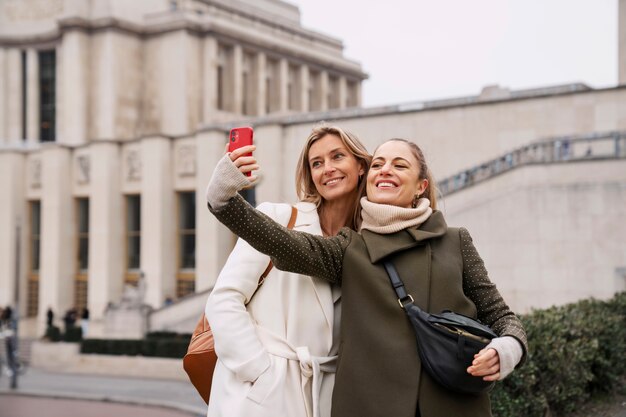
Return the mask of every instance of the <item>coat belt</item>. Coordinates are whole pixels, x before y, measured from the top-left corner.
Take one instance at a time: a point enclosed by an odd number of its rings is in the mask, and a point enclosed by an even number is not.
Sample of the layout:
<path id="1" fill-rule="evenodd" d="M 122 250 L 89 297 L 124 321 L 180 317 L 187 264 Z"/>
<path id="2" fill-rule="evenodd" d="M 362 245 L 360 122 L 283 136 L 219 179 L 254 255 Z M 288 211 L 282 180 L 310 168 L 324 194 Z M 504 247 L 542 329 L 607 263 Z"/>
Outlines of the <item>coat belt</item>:
<path id="1" fill-rule="evenodd" d="M 287 340 L 263 327 L 257 326 L 256 328 L 260 340 L 270 354 L 289 360 L 298 362 L 300 369 L 301 377 L 301 390 L 307 406 L 307 415 L 310 417 L 319 417 L 320 412 L 319 407 L 319 394 L 321 389 L 322 379 L 322 372 L 327 373 L 332 373 L 336 372 L 337 355 L 329 356 L 317 356 L 311 355 L 309 348 L 305 346 L 293 347 Z M 313 410 L 313 416 L 310 416 L 309 409 Z M 309 408 L 309 398 L 311 398 L 312 403 Z M 306 389 L 310 381 L 310 389 Z M 310 391 L 310 395 L 306 394 Z"/>

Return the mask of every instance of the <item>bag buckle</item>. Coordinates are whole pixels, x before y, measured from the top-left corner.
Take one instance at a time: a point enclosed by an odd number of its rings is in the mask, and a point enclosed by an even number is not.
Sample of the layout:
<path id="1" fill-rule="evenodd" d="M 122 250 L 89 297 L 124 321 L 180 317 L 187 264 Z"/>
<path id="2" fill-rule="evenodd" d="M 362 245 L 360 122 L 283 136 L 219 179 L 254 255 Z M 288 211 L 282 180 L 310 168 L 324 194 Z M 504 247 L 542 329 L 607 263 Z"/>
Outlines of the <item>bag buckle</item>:
<path id="1" fill-rule="evenodd" d="M 414 303 L 414 299 L 413 298 L 410 294 L 406 296 L 397 300 L 400 306 L 400 307 L 404 309 L 406 304 L 412 303 Z M 408 300 L 408 301 L 405 305 L 403 302 L 406 300 Z"/>

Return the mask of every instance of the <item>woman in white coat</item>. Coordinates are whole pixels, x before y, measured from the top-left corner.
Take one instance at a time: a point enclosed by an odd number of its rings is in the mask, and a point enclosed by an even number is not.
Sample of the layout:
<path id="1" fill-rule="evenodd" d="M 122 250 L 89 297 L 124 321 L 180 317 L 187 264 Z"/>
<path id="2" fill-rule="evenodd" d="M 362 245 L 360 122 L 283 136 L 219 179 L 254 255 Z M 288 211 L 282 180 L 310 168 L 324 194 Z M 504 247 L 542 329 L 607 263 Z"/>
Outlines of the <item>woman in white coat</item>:
<path id="1" fill-rule="evenodd" d="M 258 252 L 240 238 L 228 259 L 207 302 L 206 315 L 212 327 L 218 361 L 214 374 L 207 417 L 329 417 L 334 378 L 340 306 L 340 289 L 321 279 L 310 277 L 293 280 L 292 274 L 273 268 L 259 288 L 259 279 L 268 265 L 269 257 Z M 296 176 L 296 186 L 300 202 L 296 204 L 297 216 L 294 229 L 320 235 L 333 236 L 345 225 L 356 230 L 360 222 L 359 200 L 364 194 L 366 171 L 371 159 L 365 148 L 355 136 L 337 127 L 321 126 L 312 131 L 300 156 Z M 291 207 L 286 204 L 263 203 L 258 208 L 285 226 L 291 217 Z M 246 163 L 245 158 L 238 158 L 241 165 Z"/>

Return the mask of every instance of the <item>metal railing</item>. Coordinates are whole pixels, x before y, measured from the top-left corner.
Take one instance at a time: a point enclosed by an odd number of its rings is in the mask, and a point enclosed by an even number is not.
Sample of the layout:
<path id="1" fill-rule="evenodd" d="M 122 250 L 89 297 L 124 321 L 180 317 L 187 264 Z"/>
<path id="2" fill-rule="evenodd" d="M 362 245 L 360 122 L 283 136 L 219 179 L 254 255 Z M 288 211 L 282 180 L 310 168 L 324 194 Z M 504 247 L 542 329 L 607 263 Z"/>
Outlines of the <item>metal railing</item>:
<path id="1" fill-rule="evenodd" d="M 559 137 L 535 142 L 520 148 L 510 151 L 499 157 L 462 171 L 437 183 L 441 196 L 446 196 L 492 178 L 519 167 L 528 165 L 561 163 L 615 159 L 626 159 L 626 132 L 613 132 L 609 133 L 578 136 Z"/>

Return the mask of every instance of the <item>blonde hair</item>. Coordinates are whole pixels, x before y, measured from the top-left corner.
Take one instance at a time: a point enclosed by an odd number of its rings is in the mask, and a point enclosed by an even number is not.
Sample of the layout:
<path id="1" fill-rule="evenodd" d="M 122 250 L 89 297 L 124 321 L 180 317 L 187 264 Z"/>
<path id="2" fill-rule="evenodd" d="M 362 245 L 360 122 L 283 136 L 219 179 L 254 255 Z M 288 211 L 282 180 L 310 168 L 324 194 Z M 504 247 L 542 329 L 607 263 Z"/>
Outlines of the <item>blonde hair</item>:
<path id="1" fill-rule="evenodd" d="M 428 182 L 428 186 L 424 193 L 420 197 L 428 198 L 430 202 L 430 207 L 435 211 L 437 204 L 437 190 L 435 182 L 431 172 L 426 162 L 423 152 L 416 143 L 402 138 L 393 138 L 386 141 L 385 143 L 393 141 L 401 142 L 407 144 L 411 150 L 412 153 L 418 162 L 419 166 L 419 179 L 422 180 L 426 179 Z"/>
<path id="2" fill-rule="evenodd" d="M 324 200 L 317 190 L 313 181 L 311 170 L 309 163 L 309 152 L 312 145 L 317 141 L 330 134 L 339 138 L 347 149 L 362 167 L 365 173 L 359 178 L 358 187 L 358 197 L 354 205 L 355 207 L 350 224 L 345 225 L 356 230 L 361 222 L 361 209 L 359 201 L 361 197 L 365 195 L 366 189 L 366 179 L 372 157 L 368 152 L 357 136 L 336 126 L 328 126 L 324 125 L 314 128 L 308 137 L 300 155 L 297 166 L 295 182 L 297 195 L 300 201 L 310 202 L 315 204 L 319 208 L 324 204 Z"/>

